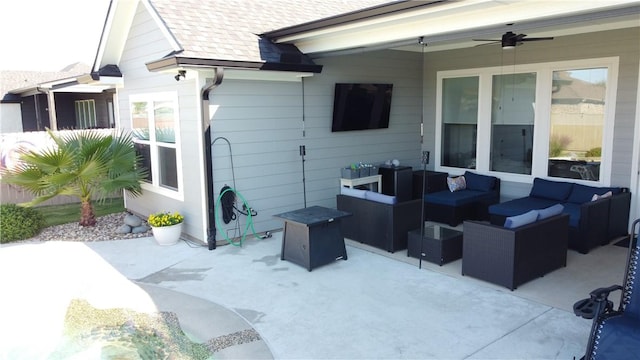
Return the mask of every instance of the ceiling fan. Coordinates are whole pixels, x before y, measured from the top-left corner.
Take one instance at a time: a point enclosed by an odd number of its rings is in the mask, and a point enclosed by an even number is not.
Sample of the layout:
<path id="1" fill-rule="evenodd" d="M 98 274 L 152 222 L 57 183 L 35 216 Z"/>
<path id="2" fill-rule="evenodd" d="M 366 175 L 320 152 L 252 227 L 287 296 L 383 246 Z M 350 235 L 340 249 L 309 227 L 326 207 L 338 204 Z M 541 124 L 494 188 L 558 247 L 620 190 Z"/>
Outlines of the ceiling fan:
<path id="1" fill-rule="evenodd" d="M 524 42 L 530 41 L 553 40 L 553 37 L 538 37 L 526 38 L 527 34 L 516 34 L 510 31 L 503 34 L 501 39 L 472 39 L 475 41 L 487 41 L 492 43 L 479 45 L 477 46 L 496 44 L 500 43 L 503 49 L 512 49 Z"/>

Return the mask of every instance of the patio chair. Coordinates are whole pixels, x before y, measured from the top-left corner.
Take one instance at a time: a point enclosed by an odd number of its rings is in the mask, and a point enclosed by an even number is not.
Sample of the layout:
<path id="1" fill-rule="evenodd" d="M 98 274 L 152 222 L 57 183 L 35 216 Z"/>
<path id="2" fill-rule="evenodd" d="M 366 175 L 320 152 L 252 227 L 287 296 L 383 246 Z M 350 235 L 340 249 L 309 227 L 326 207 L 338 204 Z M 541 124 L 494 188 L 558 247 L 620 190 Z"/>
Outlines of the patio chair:
<path id="1" fill-rule="evenodd" d="M 623 285 L 614 285 L 609 287 L 596 289 L 590 293 L 590 298 L 581 300 L 574 304 L 574 314 L 587 319 L 594 319 L 585 355 L 581 358 L 586 360 L 605 359 L 640 359 L 640 280 L 638 276 L 638 264 L 640 252 L 637 227 L 640 223 L 640 219 L 633 221 L 630 233 L 629 250 L 625 275 Z M 610 293 L 618 290 L 622 291 L 618 308 L 614 310 L 614 302 L 608 299 Z"/>

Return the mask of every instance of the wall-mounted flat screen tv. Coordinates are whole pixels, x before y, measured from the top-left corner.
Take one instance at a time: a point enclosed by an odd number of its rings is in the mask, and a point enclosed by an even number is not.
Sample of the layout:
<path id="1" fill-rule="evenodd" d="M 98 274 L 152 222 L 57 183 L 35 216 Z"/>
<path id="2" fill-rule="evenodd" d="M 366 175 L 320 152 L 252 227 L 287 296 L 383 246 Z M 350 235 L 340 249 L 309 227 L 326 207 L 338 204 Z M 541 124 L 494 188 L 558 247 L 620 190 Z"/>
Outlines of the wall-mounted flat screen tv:
<path id="1" fill-rule="evenodd" d="M 393 84 L 353 83 L 336 83 L 335 88 L 332 127 L 332 132 L 373 129 L 388 128 Z"/>

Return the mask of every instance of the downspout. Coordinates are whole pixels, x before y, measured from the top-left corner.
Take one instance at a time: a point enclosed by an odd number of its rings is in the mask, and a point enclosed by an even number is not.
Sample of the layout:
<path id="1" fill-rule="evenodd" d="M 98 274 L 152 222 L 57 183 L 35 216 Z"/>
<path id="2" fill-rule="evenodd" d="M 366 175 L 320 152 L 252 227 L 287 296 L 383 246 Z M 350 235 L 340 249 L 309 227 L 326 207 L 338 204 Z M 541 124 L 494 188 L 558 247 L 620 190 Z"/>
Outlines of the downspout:
<path id="1" fill-rule="evenodd" d="M 204 140 L 203 142 L 205 154 L 204 161 L 205 161 L 206 177 L 207 219 L 207 242 L 209 251 L 216 249 L 215 201 L 213 183 L 213 178 L 211 133 L 209 107 L 210 92 L 222 82 L 224 75 L 223 68 L 215 68 L 215 77 L 212 79 L 207 79 L 205 84 L 201 90 L 201 116 Z"/>

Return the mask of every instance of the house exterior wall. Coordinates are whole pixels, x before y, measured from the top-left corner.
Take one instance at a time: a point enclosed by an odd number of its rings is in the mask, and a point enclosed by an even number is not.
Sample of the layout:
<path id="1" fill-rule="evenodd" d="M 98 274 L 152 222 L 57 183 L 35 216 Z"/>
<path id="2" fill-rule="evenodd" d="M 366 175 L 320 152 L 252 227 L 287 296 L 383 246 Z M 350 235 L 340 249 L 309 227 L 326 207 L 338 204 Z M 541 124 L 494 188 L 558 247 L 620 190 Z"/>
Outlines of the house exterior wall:
<path id="1" fill-rule="evenodd" d="M 0 133 L 9 133 L 22 132 L 21 108 L 19 103 L 2 103 L 0 106 Z"/>
<path id="2" fill-rule="evenodd" d="M 225 79 L 211 94 L 212 137 L 215 142 L 213 153 L 214 192 L 217 198 L 224 184 L 233 187 L 233 174 L 236 189 L 259 214 L 253 218 L 255 230 L 259 232 L 282 228 L 282 221 L 272 215 L 304 207 L 305 189 L 307 206 L 319 205 L 336 208 L 336 195 L 339 191 L 340 168 L 359 162 L 379 164 L 391 159 L 399 159 L 402 165 L 420 166 L 420 109 L 421 105 L 420 72 L 420 55 L 411 52 L 381 51 L 372 54 L 320 59 L 316 62 L 325 66 L 322 73 L 296 82 Z M 394 83 L 389 129 L 382 129 L 331 133 L 333 108 L 334 84 L 338 82 L 371 83 Z M 234 223 L 226 224 L 220 221 L 217 238 L 233 237 Z M 302 158 L 299 151 L 301 144 L 306 147 L 304 183 L 303 188 Z M 245 218 L 240 221 L 240 229 L 245 229 Z M 231 154 L 225 140 L 215 138 L 226 138 L 231 145 Z M 233 173 L 230 165 L 233 157 Z"/>
<path id="3" fill-rule="evenodd" d="M 198 91 L 197 82 L 193 79 L 183 79 L 178 83 L 174 78 L 175 74 L 151 73 L 145 68 L 145 63 L 163 57 L 172 50 L 168 42 L 147 12 L 142 4 L 140 4 L 129 33 L 123 52 L 119 67 L 125 78 L 124 88 L 118 90 L 118 111 L 120 127 L 126 130 L 131 130 L 130 99 L 131 95 L 171 92 L 177 92 L 179 111 L 178 117 L 180 142 L 181 146 L 178 152 L 182 185 L 180 193 L 164 192 L 160 189 L 150 189 L 145 183 L 142 196 L 136 197 L 125 195 L 125 205 L 127 209 L 145 217 L 152 213 L 162 211 L 178 211 L 186 217 L 182 232 L 186 235 L 201 240 L 206 239 L 205 234 L 203 208 L 204 196 L 204 180 L 203 161 L 200 118 L 198 104 Z"/>
<path id="4" fill-rule="evenodd" d="M 562 37 L 549 41 L 525 44 L 516 48 L 515 61 L 519 64 L 535 63 L 610 57 L 619 57 L 618 85 L 616 101 L 613 149 L 613 161 L 611 165 L 611 185 L 630 187 L 633 143 L 640 140 L 640 135 L 634 133 L 640 52 L 640 28 L 624 29 Z M 510 51 L 503 59 L 503 53 L 499 46 L 482 46 L 473 48 L 430 53 L 425 53 L 424 69 L 425 113 L 425 144 L 435 143 L 436 133 L 436 97 L 437 75 L 438 71 L 487 67 L 503 65 L 506 74 L 515 57 Z M 524 196 L 530 191 L 531 184 L 504 180 L 501 186 L 502 197 L 506 199 Z"/>

